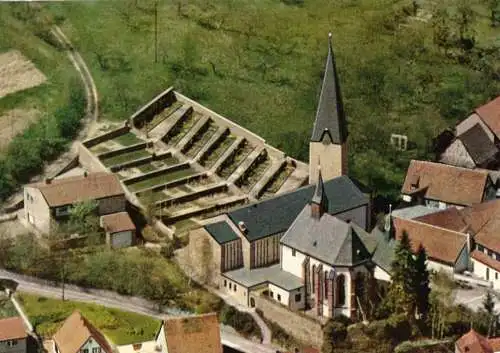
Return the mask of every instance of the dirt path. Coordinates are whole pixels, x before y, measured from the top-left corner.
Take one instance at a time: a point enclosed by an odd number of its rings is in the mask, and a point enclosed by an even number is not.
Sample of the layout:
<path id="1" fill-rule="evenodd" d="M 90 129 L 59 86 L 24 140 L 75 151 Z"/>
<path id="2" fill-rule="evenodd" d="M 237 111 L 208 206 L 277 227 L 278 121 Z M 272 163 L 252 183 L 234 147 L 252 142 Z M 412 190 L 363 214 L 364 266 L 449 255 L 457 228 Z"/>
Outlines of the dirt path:
<path id="1" fill-rule="evenodd" d="M 74 49 L 73 45 L 58 26 L 53 26 L 52 32 L 54 36 L 66 49 L 68 57 L 79 74 L 84 85 L 87 103 L 85 116 L 82 120 L 82 127 L 77 137 L 70 147 L 68 151 L 64 153 L 56 160 L 44 167 L 44 171 L 39 175 L 33 177 L 29 182 L 36 182 L 42 180 L 46 177 L 52 177 L 62 168 L 77 156 L 78 152 L 77 142 L 85 139 L 85 138 L 94 134 L 97 129 L 97 122 L 99 114 L 98 103 L 98 96 L 97 89 L 89 69 L 79 52 Z M 9 199 L 5 204 L 12 205 L 23 199 L 23 193 L 21 189 Z"/>

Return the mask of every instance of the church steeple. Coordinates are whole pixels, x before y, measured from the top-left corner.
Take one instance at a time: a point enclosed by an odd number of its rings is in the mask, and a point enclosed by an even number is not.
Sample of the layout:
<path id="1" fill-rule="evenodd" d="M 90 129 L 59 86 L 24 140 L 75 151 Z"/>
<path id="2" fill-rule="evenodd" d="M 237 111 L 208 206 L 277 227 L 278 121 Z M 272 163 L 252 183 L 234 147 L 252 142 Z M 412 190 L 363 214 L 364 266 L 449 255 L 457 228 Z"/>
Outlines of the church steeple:
<path id="1" fill-rule="evenodd" d="M 328 53 L 323 81 L 312 134 L 310 142 L 309 163 L 309 184 L 315 184 L 318 179 L 318 166 L 314 162 L 318 160 L 321 162 L 321 167 L 325 180 L 329 180 L 347 174 L 347 141 L 348 133 L 346 120 L 340 87 L 339 79 L 336 68 L 330 33 L 328 43 Z"/>
<path id="2" fill-rule="evenodd" d="M 321 174 L 321 170 L 319 169 L 318 181 L 317 181 L 315 190 L 313 196 L 311 206 L 311 216 L 318 219 L 326 212 L 328 212 L 328 200 L 324 189 L 324 185 L 323 180 Z"/>
<path id="3" fill-rule="evenodd" d="M 311 142 L 321 142 L 325 141 L 336 144 L 343 144 L 347 139 L 348 134 L 346 121 L 340 87 L 331 40 L 332 35 L 329 32 L 328 49 L 328 53 L 323 81 L 319 102 L 317 109 L 315 122 L 311 138 Z"/>

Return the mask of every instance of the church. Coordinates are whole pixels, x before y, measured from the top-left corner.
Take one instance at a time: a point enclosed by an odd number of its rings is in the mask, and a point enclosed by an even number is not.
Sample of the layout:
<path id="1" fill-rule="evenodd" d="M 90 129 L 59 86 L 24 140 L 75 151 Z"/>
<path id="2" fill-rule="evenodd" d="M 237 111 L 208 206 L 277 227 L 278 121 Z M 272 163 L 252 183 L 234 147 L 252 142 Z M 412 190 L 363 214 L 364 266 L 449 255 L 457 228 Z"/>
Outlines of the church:
<path id="1" fill-rule="evenodd" d="M 243 305 L 255 308 L 258 298 L 264 296 L 268 299 L 296 311 L 302 311 L 317 317 L 326 318 L 342 315 L 354 318 L 359 314 L 359 299 L 363 294 L 365 279 L 375 279 L 383 283 L 390 282 L 390 265 L 394 243 L 386 239 L 382 233 L 369 233 L 371 205 L 370 192 L 356 180 L 348 176 L 348 129 L 330 35 L 328 41 L 328 51 L 322 87 L 314 125 L 309 145 L 309 184 L 293 191 L 242 207 L 211 219 L 210 223 L 190 233 L 189 251 L 192 255 L 194 263 L 199 263 L 200 254 L 206 254 L 208 244 L 212 262 L 192 269 L 196 275 L 222 290 Z"/>

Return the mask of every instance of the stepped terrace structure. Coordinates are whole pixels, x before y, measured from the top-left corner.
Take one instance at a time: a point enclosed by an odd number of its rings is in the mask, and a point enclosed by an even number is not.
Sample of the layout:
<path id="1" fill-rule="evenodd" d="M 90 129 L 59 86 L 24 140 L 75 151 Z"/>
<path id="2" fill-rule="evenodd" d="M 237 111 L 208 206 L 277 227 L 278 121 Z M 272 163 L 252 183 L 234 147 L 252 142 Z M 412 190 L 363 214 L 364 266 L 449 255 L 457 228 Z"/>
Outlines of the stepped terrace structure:
<path id="1" fill-rule="evenodd" d="M 195 227 L 205 219 L 216 216 L 238 206 L 298 188 L 308 182 L 308 165 L 291 158 L 265 142 L 262 138 L 175 91 L 170 87 L 136 112 L 123 126 L 85 141 L 80 147 L 79 164 L 89 172 L 115 172 L 126 191 L 127 200 L 142 209 L 153 208 L 156 216 L 173 232 L 180 233 Z"/>

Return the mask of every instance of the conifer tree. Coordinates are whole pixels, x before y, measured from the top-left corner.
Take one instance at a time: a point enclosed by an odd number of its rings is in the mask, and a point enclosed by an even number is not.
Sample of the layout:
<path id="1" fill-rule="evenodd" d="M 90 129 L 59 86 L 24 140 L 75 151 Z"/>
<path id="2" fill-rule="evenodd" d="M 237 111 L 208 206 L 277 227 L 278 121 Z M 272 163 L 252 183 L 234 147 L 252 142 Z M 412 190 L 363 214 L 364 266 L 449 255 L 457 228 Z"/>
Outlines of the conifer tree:
<path id="1" fill-rule="evenodd" d="M 424 247 L 420 244 L 416 257 L 415 262 L 414 292 L 416 293 L 416 305 L 417 313 L 423 317 L 427 316 L 429 308 L 430 283 L 429 272 L 426 265 L 427 255 Z"/>

